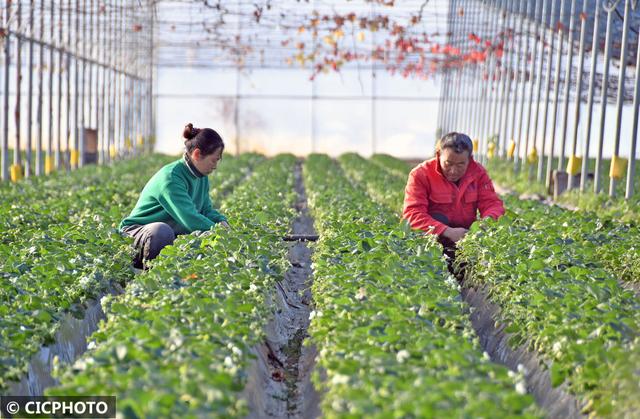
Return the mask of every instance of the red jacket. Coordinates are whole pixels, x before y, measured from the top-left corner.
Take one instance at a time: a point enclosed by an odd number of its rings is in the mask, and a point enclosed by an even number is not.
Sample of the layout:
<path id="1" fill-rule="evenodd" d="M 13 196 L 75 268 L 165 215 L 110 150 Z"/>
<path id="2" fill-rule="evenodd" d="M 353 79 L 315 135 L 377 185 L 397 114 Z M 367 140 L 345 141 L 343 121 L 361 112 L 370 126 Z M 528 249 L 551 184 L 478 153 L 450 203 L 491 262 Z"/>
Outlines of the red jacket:
<path id="1" fill-rule="evenodd" d="M 411 171 L 405 191 L 403 214 L 403 218 L 407 219 L 412 228 L 439 235 L 443 233 L 447 227 L 458 227 L 469 228 L 476 219 L 478 210 L 481 218 L 490 217 L 496 219 L 505 213 L 502 202 L 495 192 L 493 185 L 485 169 L 472 158 L 464 175 L 456 184 L 447 180 L 442 173 L 437 155 L 435 158 L 425 161 Z M 434 215 L 442 221 L 448 220 L 447 224 L 434 219 Z"/>

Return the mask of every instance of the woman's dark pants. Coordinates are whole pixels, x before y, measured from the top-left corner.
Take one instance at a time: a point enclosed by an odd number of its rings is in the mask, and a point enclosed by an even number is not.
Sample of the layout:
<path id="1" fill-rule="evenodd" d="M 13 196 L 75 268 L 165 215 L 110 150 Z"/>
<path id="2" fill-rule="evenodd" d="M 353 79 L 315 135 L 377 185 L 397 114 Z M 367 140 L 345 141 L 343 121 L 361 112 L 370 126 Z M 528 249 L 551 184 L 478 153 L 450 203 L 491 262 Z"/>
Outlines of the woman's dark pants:
<path id="1" fill-rule="evenodd" d="M 145 268 L 145 262 L 154 259 L 164 247 L 173 243 L 175 239 L 176 235 L 174 231 L 168 224 L 160 222 L 157 222 L 144 225 L 136 225 L 128 226 L 123 229 L 123 233 L 133 238 L 136 251 L 133 262 L 134 267 L 140 269 Z"/>

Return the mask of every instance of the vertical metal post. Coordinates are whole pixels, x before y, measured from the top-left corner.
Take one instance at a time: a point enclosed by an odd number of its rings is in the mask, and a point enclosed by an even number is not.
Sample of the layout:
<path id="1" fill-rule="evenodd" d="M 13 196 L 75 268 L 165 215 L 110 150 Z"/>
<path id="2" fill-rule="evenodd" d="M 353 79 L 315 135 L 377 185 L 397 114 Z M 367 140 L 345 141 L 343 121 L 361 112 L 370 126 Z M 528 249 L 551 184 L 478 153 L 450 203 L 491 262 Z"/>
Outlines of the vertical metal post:
<path id="1" fill-rule="evenodd" d="M 488 92 L 484 108 L 486 109 L 485 114 L 485 118 L 483 121 L 483 131 L 484 135 L 483 148 L 483 157 L 484 155 L 483 163 L 487 163 L 488 157 L 487 155 L 489 140 L 492 134 L 491 130 L 492 110 L 492 104 L 495 96 L 497 96 L 497 89 L 495 85 L 495 78 L 497 57 L 493 53 L 489 55 L 487 86 Z M 487 32 L 487 36 L 492 36 L 491 29 L 497 27 L 497 23 L 499 10 L 495 4 L 492 6 L 488 6 L 493 8 L 493 11 L 490 28 Z"/>
<path id="2" fill-rule="evenodd" d="M 471 136 L 473 135 L 472 130 L 473 113 L 472 98 L 473 94 L 474 80 L 472 68 L 470 66 L 463 63 L 461 69 L 464 81 L 464 91 L 462 95 L 463 105 L 463 110 L 461 114 L 461 126 L 464 132 Z M 459 47 L 462 55 L 469 53 L 468 41 L 469 43 L 468 35 L 471 31 L 472 27 L 469 17 L 472 16 L 471 2 L 463 1 L 464 7 L 463 26 L 459 42 L 460 46 Z"/>
<path id="3" fill-rule="evenodd" d="M 547 189 L 550 186 L 554 155 L 555 155 L 555 147 L 557 128 L 557 122 L 558 106 L 561 80 L 560 77 L 562 65 L 562 59 L 564 35 L 565 31 L 562 22 L 562 20 L 565 14 L 565 6 L 566 0 L 561 0 L 559 23 L 557 30 L 558 46 L 556 58 L 554 93 L 551 124 L 551 139 L 550 148 L 547 161 L 546 182 Z"/>
<path id="4" fill-rule="evenodd" d="M 149 64 L 148 87 L 148 110 L 147 108 L 148 116 L 148 135 L 151 137 L 155 137 L 155 114 L 156 110 L 154 96 L 155 95 L 154 84 L 155 80 L 154 75 L 154 67 L 155 63 L 154 56 L 155 52 L 154 37 L 154 21 L 153 16 L 155 11 L 154 7 L 154 3 L 150 3 L 151 10 L 150 17 L 150 26 L 151 28 L 149 42 Z M 151 142 L 150 144 L 149 151 L 153 151 Z"/>
<path id="5" fill-rule="evenodd" d="M 4 38 L 4 73 L 3 106 L 4 110 L 3 115 L 3 127 L 2 148 L 2 152 L 0 156 L 1 174 L 2 181 L 5 181 L 9 179 L 8 157 L 9 152 L 8 148 L 9 136 L 9 87 L 11 52 L 11 37 L 9 29 L 11 18 L 11 3 L 7 2 L 5 7 L 4 26 L 7 30 L 6 36 Z"/>
<path id="6" fill-rule="evenodd" d="M 119 35 L 119 49 L 118 56 L 119 60 L 118 73 L 118 89 L 117 93 L 118 99 L 118 109 L 117 113 L 118 117 L 118 128 L 117 133 L 118 137 L 118 148 L 120 153 L 126 153 L 125 140 L 125 108 L 124 103 L 126 96 L 126 89 L 125 62 L 126 64 L 125 35 L 126 37 L 124 26 L 125 18 L 124 9 L 126 0 L 121 0 L 119 8 L 119 22 L 118 27 Z"/>
<path id="7" fill-rule="evenodd" d="M 571 0 L 569 29 L 567 45 L 568 50 L 567 53 L 567 64 L 565 76 L 563 111 L 563 117 L 561 135 L 561 144 L 558 163 L 558 171 L 563 170 L 564 164 L 566 145 L 569 108 L 569 98 L 571 82 L 571 77 L 573 66 L 574 44 L 574 24 L 575 18 L 576 0 Z M 580 101 L 581 87 L 580 85 L 576 92 L 578 106 Z M 577 77 L 579 79 L 582 77 L 580 72 Z M 579 121 L 575 121 L 576 125 Z"/>
<path id="8" fill-rule="evenodd" d="M 96 111 L 96 123 L 95 127 L 97 136 L 97 154 L 98 164 L 104 164 L 104 139 L 105 139 L 103 127 L 104 127 L 103 108 L 104 89 L 105 83 L 104 76 L 105 72 L 104 68 L 105 62 L 104 56 L 105 48 L 105 41 L 103 38 L 103 28 L 100 7 L 100 3 L 97 1 L 95 10 L 91 13 L 96 13 L 96 60 L 100 63 L 96 67 L 95 87 Z"/>
<path id="9" fill-rule="evenodd" d="M 13 162 L 14 166 L 21 166 L 21 149 L 20 145 L 21 127 L 21 101 L 22 57 L 22 33 L 22 2 L 19 1 L 17 7 L 16 53 L 16 92 L 14 118 L 15 122 L 15 140 L 13 158 Z"/>
<path id="10" fill-rule="evenodd" d="M 638 133 L 637 134 L 640 102 L 640 33 L 639 33 L 636 54 L 635 80 L 633 102 L 633 120 L 632 135 L 630 143 L 629 166 L 627 174 L 626 183 L 625 199 L 629 200 L 634 195 L 634 188 L 636 156 Z"/>
<path id="11" fill-rule="evenodd" d="M 53 136 L 54 103 L 53 97 L 54 81 L 54 71 L 55 67 L 54 58 L 54 48 L 55 26 L 54 13 L 55 9 L 53 1 L 50 5 L 50 19 L 49 23 L 50 27 L 49 38 L 50 43 L 49 50 L 49 77 L 48 100 L 48 142 L 46 164 L 50 170 L 52 166 Z"/>
<path id="12" fill-rule="evenodd" d="M 593 109 L 595 85 L 595 80 L 597 60 L 599 51 L 599 43 L 600 1 L 596 0 L 594 15 L 593 32 L 592 40 L 591 57 L 590 73 L 587 108 L 587 116 L 585 129 L 585 133 L 583 141 L 583 158 L 581 171 L 582 173 L 580 185 L 580 191 L 583 192 L 586 190 L 587 175 L 589 164 L 592 117 L 593 117 Z"/>
<path id="13" fill-rule="evenodd" d="M 77 168 L 81 157 L 80 142 L 80 126 L 81 122 L 80 111 L 81 111 L 80 104 L 81 100 L 80 73 L 81 68 L 80 63 L 80 0 L 76 0 L 75 17 L 75 23 L 74 32 L 75 36 L 74 61 L 74 130 L 73 149 L 75 152 L 78 160 L 72 162 L 72 166 L 75 170 Z"/>
<path id="14" fill-rule="evenodd" d="M 624 94 L 625 90 L 624 86 L 626 75 L 628 48 L 629 21 L 631 18 L 630 12 L 631 4 L 631 0 L 625 0 L 621 51 L 620 54 L 620 64 L 618 82 L 617 102 L 616 111 L 616 122 L 615 129 L 613 157 L 618 157 L 619 155 L 622 117 Z M 609 196 L 614 197 L 616 193 L 617 180 L 614 176 L 610 176 Z"/>
<path id="15" fill-rule="evenodd" d="M 579 122 L 581 113 L 581 101 L 582 83 L 584 68 L 584 56 L 586 32 L 587 0 L 583 0 L 580 31 L 579 52 L 576 94 L 572 140 L 571 157 L 576 156 L 577 151 L 578 133 Z M 575 177 L 571 174 L 569 174 L 568 189 L 572 189 L 577 186 Z M 586 177 L 586 172 L 582 172 L 582 177 Z M 596 54 L 593 50 L 591 54 Z"/>
<path id="16" fill-rule="evenodd" d="M 44 17 L 45 15 L 44 4 L 46 0 L 40 0 L 39 17 L 40 24 L 39 33 L 39 39 L 40 43 L 39 48 L 38 71 L 38 84 L 36 118 L 36 175 L 41 175 L 43 171 L 43 164 L 42 160 L 43 150 L 43 111 L 44 89 L 44 68 L 45 64 L 44 55 Z"/>
<path id="17" fill-rule="evenodd" d="M 511 113 L 511 124 L 509 132 L 509 140 L 514 141 L 516 140 L 516 120 L 518 113 L 517 111 L 518 107 L 518 84 L 520 81 L 520 60 L 522 60 L 522 33 L 524 17 L 524 12 L 526 9 L 527 0 L 522 0 L 517 11 L 518 21 L 518 34 L 520 34 L 518 41 L 518 45 L 516 50 L 514 70 L 513 71 L 513 76 L 515 80 L 515 85 L 513 89 L 513 103 Z"/>
<path id="18" fill-rule="evenodd" d="M 84 167 L 85 149 L 84 132 L 85 128 L 86 104 L 86 58 L 87 54 L 86 17 L 86 0 L 82 4 L 78 1 L 78 38 L 76 54 L 76 62 L 80 61 L 79 87 L 79 91 L 76 96 L 79 102 L 77 106 L 78 111 L 76 114 L 79 118 L 79 123 L 77 123 L 77 141 L 79 157 L 78 160 L 78 167 Z M 80 39 L 82 42 L 82 48 L 80 48 Z M 80 25 L 82 26 L 82 32 L 80 32 Z M 82 22 L 80 23 L 80 15 Z"/>
<path id="19" fill-rule="evenodd" d="M 95 53 L 97 47 L 97 43 L 94 39 L 94 14 L 93 5 L 94 1 L 90 0 L 88 9 L 85 1 L 85 28 L 87 24 L 87 13 L 89 17 L 89 28 L 88 42 L 86 37 L 85 39 L 85 45 L 87 45 L 85 53 L 85 59 L 96 60 Z M 88 66 L 87 83 L 88 87 L 87 102 L 88 106 L 87 125 L 92 128 L 95 127 L 93 120 L 94 118 L 93 83 L 94 64 L 90 62 Z"/>
<path id="20" fill-rule="evenodd" d="M 371 92 L 370 107 L 371 127 L 370 125 L 371 133 L 371 144 L 372 154 L 376 153 L 377 146 L 376 127 L 376 77 L 375 64 L 373 58 L 371 61 Z M 371 17 L 373 18 L 375 11 L 375 2 L 370 2 L 370 9 Z M 373 45 L 375 45 L 375 32 L 371 33 Z"/>
<path id="21" fill-rule="evenodd" d="M 533 83 L 531 79 L 533 72 L 527 78 L 527 60 L 529 57 L 530 41 L 529 43 L 531 22 L 534 16 L 529 16 L 528 1 L 523 1 L 524 7 L 521 7 L 520 14 L 520 22 L 519 29 L 520 37 L 519 46 L 523 41 L 524 36 L 524 51 L 518 51 L 518 57 L 523 56 L 520 70 L 519 83 L 521 88 L 520 113 L 516 112 L 518 101 L 517 85 L 515 91 L 513 107 L 512 131 L 512 138 L 516 143 L 516 148 L 514 156 L 514 170 L 518 173 L 520 166 L 520 153 L 522 145 L 522 136 L 527 82 Z M 525 34 L 524 30 L 524 25 L 525 19 L 527 22 L 527 30 Z M 532 4 L 535 15 L 535 0 Z M 518 128 L 518 133 L 516 137 L 516 125 Z M 519 116 L 516 118 L 516 113 Z"/>
<path id="22" fill-rule="evenodd" d="M 539 159 L 538 163 L 537 178 L 539 182 L 542 182 L 544 174 L 544 155 L 546 147 L 546 138 L 547 130 L 548 112 L 550 101 L 551 82 L 553 67 L 553 53 L 555 37 L 555 32 L 553 28 L 557 1 L 553 0 L 549 0 L 551 3 L 551 11 L 549 17 L 549 46 L 546 59 L 547 65 L 545 84 L 545 96 L 542 126 L 542 140 Z"/>
<path id="23" fill-rule="evenodd" d="M 57 142 L 55 154 L 55 168 L 59 170 L 61 163 L 62 137 L 62 110 L 63 80 L 62 75 L 64 67 L 64 54 L 63 33 L 64 13 L 62 0 L 60 0 L 59 7 L 58 45 L 59 49 L 58 56 L 58 84 L 57 107 L 56 130 L 56 140 Z"/>
<path id="24" fill-rule="evenodd" d="M 515 45 L 515 32 L 514 28 L 515 24 L 515 8 L 517 0 L 512 0 L 506 10 L 507 18 L 507 31 L 510 35 L 505 44 L 505 49 L 508 44 L 508 67 L 506 67 L 506 78 L 504 88 L 503 99 L 501 113 L 501 122 L 500 135 L 503 145 L 501 153 L 505 158 L 507 155 L 507 150 L 509 142 L 508 134 L 509 106 L 513 81 L 516 76 L 517 68 L 517 64 L 514 65 L 515 57 L 514 49 Z"/>
<path id="25" fill-rule="evenodd" d="M 443 135 L 449 131 L 452 125 L 454 102 L 454 95 L 453 91 L 454 87 L 452 80 L 454 72 L 451 68 L 445 67 L 447 79 L 446 90 L 446 94 L 445 98 L 446 102 L 444 116 Z M 451 0 L 449 3 L 449 8 L 447 16 L 447 43 L 450 44 L 454 33 L 455 15 L 455 0 Z"/>
<path id="26" fill-rule="evenodd" d="M 538 68 L 536 72 L 536 106 L 533 118 L 533 147 L 535 147 L 538 142 L 538 138 L 542 139 L 538 132 L 538 123 L 540 119 L 540 103 L 542 99 L 542 81 L 544 77 L 543 71 L 544 67 L 544 51 L 546 40 L 547 31 L 546 24 L 547 15 L 549 11 L 549 0 L 543 0 L 542 5 L 542 13 L 539 24 L 536 24 L 536 32 L 540 42 Z M 538 167 L 541 160 L 544 160 L 544 146 L 540 148 L 540 154 L 538 157 Z M 552 71 L 550 67 L 548 72 Z"/>
<path id="27" fill-rule="evenodd" d="M 498 104 L 504 99 L 507 79 L 508 76 L 505 70 L 505 59 L 504 52 L 500 61 L 500 89 L 499 96 L 496 94 L 496 100 L 494 103 L 493 113 L 492 130 L 496 135 L 500 136 L 500 128 L 498 125 Z M 506 144 L 506 139 L 498 137 L 498 143 L 501 144 L 499 151 L 500 156 L 505 156 L 505 149 L 504 144 Z M 505 32 L 507 25 L 507 20 L 505 15 L 503 14 L 502 19 L 502 33 Z M 506 6 L 506 0 L 504 0 L 501 5 L 500 11 L 503 13 Z"/>
<path id="28" fill-rule="evenodd" d="M 482 76 L 482 64 L 477 62 L 476 62 L 472 71 L 471 76 L 473 84 L 472 89 L 472 95 L 470 104 L 471 114 L 471 130 L 470 134 L 474 140 L 479 140 L 480 136 L 480 121 L 482 110 L 480 105 L 481 91 L 483 83 Z M 474 27 L 474 31 L 477 32 L 476 28 L 481 27 L 485 19 L 486 8 L 484 6 L 484 1 L 474 3 L 480 5 L 479 17 L 478 24 Z"/>
<path id="29" fill-rule="evenodd" d="M 71 127 L 71 116 L 72 112 L 71 103 L 71 93 L 72 89 L 71 78 L 71 62 L 72 48 L 71 44 L 72 22 L 72 5 L 71 0 L 67 0 L 67 43 L 66 50 L 67 52 L 66 57 L 67 61 L 66 72 L 66 108 L 65 106 L 66 114 L 66 124 L 65 147 L 65 166 L 67 170 L 71 170 L 70 153 L 73 146 L 71 139 L 72 130 Z"/>
<path id="30" fill-rule="evenodd" d="M 34 54 L 35 22 L 35 0 L 30 0 L 29 5 L 29 35 L 30 37 L 28 49 L 28 93 L 27 102 L 28 100 L 27 117 L 27 127 L 26 150 L 25 172 L 25 176 L 29 177 L 32 171 L 33 153 L 32 147 L 33 135 L 33 83 L 34 61 Z"/>
<path id="31" fill-rule="evenodd" d="M 115 149 L 115 86 L 116 74 L 115 70 L 116 64 L 116 50 L 115 46 L 117 15 L 115 3 L 112 2 L 110 16 L 110 29 L 109 50 L 108 54 L 110 67 L 109 71 L 108 94 L 107 114 L 109 129 L 107 145 L 108 146 L 107 151 L 108 161 L 112 161 L 112 149 Z"/>
<path id="32" fill-rule="evenodd" d="M 528 110 L 527 115 L 527 119 L 524 137 L 525 145 L 522 157 L 525 167 L 528 165 L 529 145 L 532 144 L 534 148 L 537 134 L 537 120 L 536 120 L 532 139 L 531 136 L 531 121 L 534 110 L 534 86 L 537 87 L 537 95 L 535 103 L 535 109 L 536 119 L 538 114 L 540 95 L 540 89 L 542 77 L 542 73 L 543 51 L 544 45 L 541 45 L 539 58 L 537 53 L 538 48 L 535 42 L 539 42 L 543 44 L 544 30 L 540 31 L 541 22 L 543 22 L 544 18 L 546 0 L 541 2 L 536 1 L 531 21 L 529 22 L 528 31 L 529 34 L 534 34 L 534 42 L 530 49 L 532 54 L 529 75 Z M 539 61 L 540 71 L 535 72 Z M 522 138 L 519 138 L 519 142 L 522 142 Z"/>
<path id="33" fill-rule="evenodd" d="M 601 190 L 601 174 L 602 158 L 604 139 L 604 133 L 606 118 L 606 111 L 608 100 L 608 88 L 609 66 L 611 55 L 611 45 L 613 18 L 614 11 L 617 4 L 617 0 L 612 7 L 605 7 L 603 2 L 603 8 L 607 13 L 604 60 L 601 94 L 600 123 L 598 141 L 598 149 L 596 159 L 594 183 L 594 192 L 598 194 Z"/>

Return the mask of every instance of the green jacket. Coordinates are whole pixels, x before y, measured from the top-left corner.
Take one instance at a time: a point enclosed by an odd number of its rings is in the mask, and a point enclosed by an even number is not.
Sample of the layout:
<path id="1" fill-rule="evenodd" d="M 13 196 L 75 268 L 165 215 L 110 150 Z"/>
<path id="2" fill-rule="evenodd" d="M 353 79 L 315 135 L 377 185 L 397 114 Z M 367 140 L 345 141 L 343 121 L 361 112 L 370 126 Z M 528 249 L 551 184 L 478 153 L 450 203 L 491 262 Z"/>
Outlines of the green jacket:
<path id="1" fill-rule="evenodd" d="M 227 219 L 213 208 L 209 193 L 210 187 L 208 177 L 203 175 L 183 158 L 162 167 L 146 184 L 133 210 L 120 224 L 119 229 L 132 225 L 143 225 L 155 222 L 163 222 L 168 224 L 179 234 L 188 233 L 198 230 L 208 230 L 217 223 Z"/>

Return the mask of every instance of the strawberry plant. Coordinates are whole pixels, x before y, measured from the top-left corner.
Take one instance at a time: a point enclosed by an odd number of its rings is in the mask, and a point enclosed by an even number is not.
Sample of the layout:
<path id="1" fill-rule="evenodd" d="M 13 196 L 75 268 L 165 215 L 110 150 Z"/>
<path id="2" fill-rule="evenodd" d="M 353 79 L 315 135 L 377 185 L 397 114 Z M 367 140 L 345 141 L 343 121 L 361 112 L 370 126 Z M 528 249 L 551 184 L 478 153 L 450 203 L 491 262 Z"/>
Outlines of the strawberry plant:
<path id="1" fill-rule="evenodd" d="M 571 221 L 562 210 L 548 209 L 556 216 L 544 216 L 543 212 L 530 213 L 520 218 L 513 215 L 503 217 L 498 221 L 485 221 L 475 224 L 460 244 L 457 259 L 459 266 L 465 265 L 465 285 L 486 289 L 491 301 L 500 307 L 500 312 L 496 321 L 505 325 L 513 345 L 523 345 L 541 355 L 550 371 L 553 386 L 566 382 L 569 390 L 586 404 L 585 411 L 604 416 L 615 416 L 618 411 L 638 410 L 637 399 L 617 392 L 616 388 L 638 389 L 638 377 L 628 376 L 628 382 L 608 381 L 607 377 L 611 377 L 610 365 L 617 364 L 623 369 L 636 370 L 638 365 L 629 360 L 629 355 L 640 350 L 640 304 L 634 294 L 619 286 L 619 278 L 601 264 L 597 255 L 598 244 L 588 244 L 581 229 L 569 227 Z"/>
<path id="2" fill-rule="evenodd" d="M 123 416 L 154 417 L 238 417 L 246 414 L 246 406 L 239 396 L 247 379 L 247 369 L 253 358 L 251 349 L 264 339 L 264 328 L 273 310 L 266 303 L 288 264 L 287 248 L 280 239 L 288 230 L 294 214 L 292 207 L 295 200 L 293 172 L 295 157 L 283 155 L 258 165 L 251 176 L 231 193 L 223 203 L 222 210 L 229 218 L 234 230 L 220 229 L 178 237 L 174 245 L 164 248 L 150 270 L 138 276 L 122 296 L 106 298 L 107 320 L 92 337 L 94 349 L 89 351 L 72 366 L 61 372 L 61 385 L 48 391 L 50 395 L 112 394 L 118 396 L 118 410 Z"/>
<path id="3" fill-rule="evenodd" d="M 319 352 L 317 363 L 323 373 L 316 372 L 313 380 L 323 396 L 322 407 L 323 417 L 482 417 L 489 413 L 499 416 L 521 415 L 529 418 L 537 414 L 520 376 L 513 380 L 506 368 L 492 363 L 481 351 L 468 318 L 468 307 L 461 301 L 457 282 L 449 275 L 439 247 L 432 236 L 425 237 L 401 225 L 394 213 L 370 200 L 364 190 L 354 187 L 337 165 L 326 156 L 311 155 L 304 165 L 305 183 L 316 227 L 321 236 L 314 253 L 314 280 L 313 291 L 315 306 L 309 331 Z"/>

